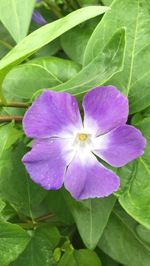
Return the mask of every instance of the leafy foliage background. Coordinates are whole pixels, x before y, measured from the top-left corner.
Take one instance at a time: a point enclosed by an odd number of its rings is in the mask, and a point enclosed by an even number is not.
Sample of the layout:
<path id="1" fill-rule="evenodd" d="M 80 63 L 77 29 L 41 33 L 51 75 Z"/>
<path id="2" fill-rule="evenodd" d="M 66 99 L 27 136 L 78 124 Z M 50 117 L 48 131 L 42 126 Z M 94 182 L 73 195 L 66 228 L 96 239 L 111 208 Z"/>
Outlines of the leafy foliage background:
<path id="1" fill-rule="evenodd" d="M 150 266 L 150 87 L 150 4 L 148 0 L 75 0 L 44 0 L 38 3 L 34 0 L 0 0 L 0 140 L 0 266 L 49 266 L 53 265 L 66 266 Z M 80 102 L 84 93 L 96 85 L 111 84 L 116 86 L 129 98 L 130 110 L 129 123 L 140 129 L 147 140 L 146 150 L 142 157 L 122 168 L 116 170 L 121 179 L 121 186 L 118 192 L 109 197 L 101 199 L 90 199 L 78 202 L 71 198 L 70 194 L 63 189 L 56 191 L 46 191 L 32 182 L 21 162 L 21 158 L 31 146 L 31 141 L 25 137 L 22 130 L 21 119 L 26 109 L 44 87 L 60 91 L 67 91 L 76 96 Z M 31 21 L 32 13 L 34 9 L 38 10 L 49 23 L 41 27 Z"/>

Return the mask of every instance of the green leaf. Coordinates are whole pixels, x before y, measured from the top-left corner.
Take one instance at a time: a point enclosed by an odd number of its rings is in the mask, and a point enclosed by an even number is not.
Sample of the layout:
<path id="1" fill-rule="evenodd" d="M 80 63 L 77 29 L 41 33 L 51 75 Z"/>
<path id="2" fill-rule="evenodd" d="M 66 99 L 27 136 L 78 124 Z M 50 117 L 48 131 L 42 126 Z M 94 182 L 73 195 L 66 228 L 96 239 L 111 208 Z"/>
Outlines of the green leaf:
<path id="1" fill-rule="evenodd" d="M 5 205 L 1 211 L 0 216 L 0 221 L 5 222 L 12 220 L 15 216 L 16 218 L 16 212 L 12 206 L 11 207 L 9 203 L 8 205 L 8 201 L 7 203 L 3 202 L 4 205 L 5 203 Z"/>
<path id="2" fill-rule="evenodd" d="M 1 212 L 2 212 L 6 205 L 6 204 L 1 198 L 0 200 L 0 215 L 1 217 Z"/>
<path id="3" fill-rule="evenodd" d="M 53 213 L 57 218 L 61 222 L 67 224 L 73 224 L 74 222 L 73 218 L 66 202 L 63 196 L 62 191 L 63 190 L 56 190 L 58 191 L 52 190 L 48 192 L 43 202 L 42 201 L 43 206 L 43 210 L 45 206 L 45 208 L 47 213 Z"/>
<path id="4" fill-rule="evenodd" d="M 107 254 L 116 260 L 124 265 L 133 266 L 142 266 L 149 265 L 150 257 L 150 246 L 146 245 L 138 236 L 136 232 L 136 227 L 137 225 L 135 221 L 134 221 L 124 213 L 123 214 L 119 212 L 116 210 L 115 212 L 111 214 L 110 218 L 98 246 Z"/>
<path id="5" fill-rule="evenodd" d="M 112 5 L 110 4 L 114 1 L 112 0 L 102 0 L 103 4 L 107 6 Z"/>
<path id="6" fill-rule="evenodd" d="M 61 49 L 60 42 L 59 38 L 56 39 L 43 47 L 36 52 L 35 51 L 34 56 L 35 58 L 47 56 L 52 56 L 54 55 Z"/>
<path id="7" fill-rule="evenodd" d="M 60 38 L 58 38 L 44 46 L 35 52 L 33 56 L 32 57 L 34 58 L 48 56 L 52 56 L 58 52 L 61 48 L 60 42 Z M 45 18 L 48 23 L 53 22 L 55 18 L 54 17 L 53 13 L 50 12 L 50 10 L 43 7 L 44 8 L 38 8 L 37 11 Z M 30 33 L 31 33 L 36 30 L 40 28 L 38 27 L 41 27 L 41 25 L 39 25 L 36 23 L 32 21 L 31 22 L 29 32 Z M 41 2 L 40 5 L 42 4 L 43 5 Z"/>
<path id="8" fill-rule="evenodd" d="M 80 5 L 81 6 L 95 5 L 99 4 L 100 1 L 98 0 L 78 0 L 78 2 Z"/>
<path id="9" fill-rule="evenodd" d="M 145 226 L 150 229 L 150 207 L 149 209 L 150 203 L 150 149 L 150 118 L 145 118 L 145 119 L 137 124 L 136 125 L 142 132 L 144 136 L 145 136 L 147 140 L 147 144 L 144 155 L 133 163 L 121 169 L 119 175 L 121 176 L 122 180 L 127 178 L 126 170 L 127 172 L 128 170 L 128 179 L 122 190 L 119 195 L 119 201 L 123 208 L 135 219 Z"/>
<path id="10" fill-rule="evenodd" d="M 31 19 L 32 13 L 36 0 L 27 0 L 23 1 L 17 0 L 4 0 L 0 1 L 0 19 L 9 32 L 16 42 L 18 42 L 22 40 L 27 34 L 29 26 Z"/>
<path id="11" fill-rule="evenodd" d="M 150 230 L 149 230 L 143 226 L 139 224 L 136 228 L 136 231 L 139 237 L 140 238 L 142 238 L 140 239 L 150 245 Z"/>
<path id="12" fill-rule="evenodd" d="M 32 60 L 25 64 L 23 64 L 12 69 L 6 76 L 3 85 L 4 91 L 7 93 L 8 97 L 14 97 L 26 99 L 30 99 L 35 92 L 39 89 L 56 86 L 70 79 L 80 70 L 80 66 L 72 61 L 54 57 L 45 57 L 41 58 Z"/>
<path id="13" fill-rule="evenodd" d="M 13 66 L 18 64 L 38 50 L 42 47 L 55 39 L 65 32 L 79 24 L 89 19 L 97 16 L 107 11 L 108 9 L 107 7 L 93 6 L 94 7 L 90 6 L 91 7 L 87 7 L 79 9 L 71 13 L 65 17 L 48 24 L 31 33 L 31 34 L 26 37 L 15 47 L 1 60 L 0 64 L 1 78 L 0 77 L 2 83 L 4 77 L 6 74 Z"/>
<path id="14" fill-rule="evenodd" d="M 7 125 L 0 126 L 0 159 L 1 157 L 2 156 L 4 151 L 11 147 L 13 143 L 14 144 L 22 135 L 22 132 L 18 130 L 14 127 L 14 123 L 9 123 L 11 124 L 5 124 Z"/>
<path id="15" fill-rule="evenodd" d="M 10 35 L 1 22 L 0 23 L 0 59 L 6 54 L 10 51 L 15 44 L 13 40 Z"/>
<path id="16" fill-rule="evenodd" d="M 56 265 L 54 260 L 53 257 L 53 250 L 58 243 L 60 238 L 60 236 L 58 230 L 54 227 L 48 225 L 42 226 L 44 227 L 39 228 L 34 231 L 30 231 L 31 237 L 31 239 L 23 253 L 20 256 L 15 262 L 10 265 L 12 266 L 51 266 Z"/>
<path id="17" fill-rule="evenodd" d="M 27 151 L 23 142 L 21 143 L 6 151 L 1 158 L 0 163 L 0 195 L 3 200 L 8 202 L 15 210 L 21 214 L 27 215 L 33 219 L 34 210 L 35 210 L 46 195 L 47 191 L 43 189 L 31 181 L 29 177 L 21 160 L 23 156 Z"/>
<path id="18" fill-rule="evenodd" d="M 101 259 L 102 265 L 107 266 L 120 266 L 120 264 L 119 263 L 115 261 L 103 252 L 101 252 L 103 251 L 97 248 L 97 250 L 96 250 Z"/>
<path id="19" fill-rule="evenodd" d="M 63 256 L 61 260 L 58 264 L 58 266 L 92 266 L 102 266 L 100 259 L 98 257 L 94 251 L 89 250 L 85 249 L 80 249 L 82 250 L 75 250 L 71 252 L 66 252 Z"/>
<path id="20" fill-rule="evenodd" d="M 108 83 L 116 86 L 128 96 L 130 101 L 130 113 L 134 113 L 143 109 L 149 105 L 150 99 L 150 92 L 149 88 L 150 78 L 149 64 L 150 58 L 150 41 L 149 37 L 150 33 L 150 29 L 149 24 L 150 20 L 149 9 L 149 2 L 146 0 L 125 0 L 115 0 L 112 5 L 110 10 L 103 17 L 101 21 L 93 33 L 87 45 L 84 57 L 84 64 L 86 65 L 90 62 L 96 57 L 98 53 L 102 51 L 105 45 L 110 39 L 116 30 L 122 26 L 126 27 L 127 31 L 127 44 L 125 58 L 125 62 L 123 71 L 115 75 Z"/>
<path id="21" fill-rule="evenodd" d="M 111 77 L 117 72 L 121 70 L 122 68 L 124 55 L 125 39 L 125 33 L 124 29 L 120 29 L 120 30 L 116 32 L 110 41 L 106 46 L 102 52 L 100 53 L 85 67 L 73 78 L 66 83 L 58 86 L 55 89 L 59 91 L 67 91 L 70 93 L 75 95 L 80 94 L 87 91 L 93 87 L 96 86 L 104 84 Z"/>
<path id="22" fill-rule="evenodd" d="M 82 64 L 83 60 L 84 51 L 88 41 L 93 31 L 98 23 L 100 19 L 99 17 L 97 18 L 91 19 L 91 20 L 84 23 L 74 28 L 61 36 L 61 44 L 63 49 L 68 56 L 73 60 L 78 63 Z"/>
<path id="23" fill-rule="evenodd" d="M 139 122 L 143 122 L 141 121 L 146 118 L 150 118 L 150 106 L 147 107 L 147 108 L 140 112 L 135 114 L 135 115 L 131 117 L 131 124 L 135 125 L 141 123 Z"/>
<path id="24" fill-rule="evenodd" d="M 103 199 L 90 199 L 78 202 L 79 201 L 75 201 L 67 192 L 64 195 L 67 203 L 73 216 L 78 229 L 82 239 L 85 245 L 90 249 L 94 249 L 96 246 L 101 236 L 109 218 L 109 216 L 113 208 L 115 201 L 115 197 L 111 196 Z"/>
<path id="25" fill-rule="evenodd" d="M 9 263 L 15 260 L 23 251 L 28 243 L 30 239 L 29 235 L 22 229 L 17 225 L 12 224 L 8 223 L 4 223 L 0 222 L 0 264 L 1 266 L 5 266 L 9 265 Z"/>

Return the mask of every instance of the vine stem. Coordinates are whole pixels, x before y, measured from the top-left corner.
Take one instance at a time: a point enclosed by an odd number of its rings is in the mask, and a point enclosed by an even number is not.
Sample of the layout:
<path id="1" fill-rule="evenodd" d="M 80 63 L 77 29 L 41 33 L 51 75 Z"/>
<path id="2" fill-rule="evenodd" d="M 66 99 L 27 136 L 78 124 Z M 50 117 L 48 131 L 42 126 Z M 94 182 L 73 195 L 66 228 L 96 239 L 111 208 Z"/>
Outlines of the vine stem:
<path id="1" fill-rule="evenodd" d="M 36 218 L 36 222 L 43 221 L 56 217 L 55 216 L 53 213 L 49 213 L 51 214 L 48 214 L 44 216 L 39 216 L 41 217 Z"/>
<path id="2" fill-rule="evenodd" d="M 29 106 L 29 104 L 28 103 L 18 102 L 4 102 L 0 101 L 0 107 L 9 107 L 24 108 L 28 108 Z"/>
<path id="3" fill-rule="evenodd" d="M 1 116 L 0 117 L 0 122 L 8 122 L 13 121 L 18 122 L 22 122 L 23 116 L 14 116 L 10 115 L 12 116 L 3 115 Z"/>

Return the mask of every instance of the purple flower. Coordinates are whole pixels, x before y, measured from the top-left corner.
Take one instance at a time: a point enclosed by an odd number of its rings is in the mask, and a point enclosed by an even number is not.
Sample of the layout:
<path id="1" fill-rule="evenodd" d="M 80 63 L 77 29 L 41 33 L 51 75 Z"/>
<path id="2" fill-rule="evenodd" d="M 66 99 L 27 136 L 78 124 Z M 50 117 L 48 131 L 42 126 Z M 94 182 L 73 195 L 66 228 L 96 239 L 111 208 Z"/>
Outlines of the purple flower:
<path id="1" fill-rule="evenodd" d="M 38 11 L 34 10 L 32 14 L 32 21 L 33 21 L 38 24 L 40 25 L 44 25 L 48 23 L 47 22 L 43 17 Z"/>
<path id="2" fill-rule="evenodd" d="M 23 157 L 23 162 L 33 181 L 39 184 L 47 190 L 54 189 L 59 189 L 64 184 L 65 188 L 78 200 L 90 198 L 107 196 L 116 191 L 119 187 L 120 182 L 118 176 L 110 170 L 104 167 L 102 163 L 97 160 L 96 156 L 105 161 L 113 167 L 120 167 L 143 154 L 146 141 L 141 132 L 132 126 L 125 124 L 128 116 L 128 99 L 118 90 L 114 86 L 98 87 L 93 89 L 85 95 L 83 100 L 84 118 L 83 124 L 76 99 L 68 93 L 45 90 L 42 94 L 32 105 L 26 113 L 23 120 L 23 124 L 24 130 L 27 136 L 36 139 L 33 145 L 32 150 Z"/>

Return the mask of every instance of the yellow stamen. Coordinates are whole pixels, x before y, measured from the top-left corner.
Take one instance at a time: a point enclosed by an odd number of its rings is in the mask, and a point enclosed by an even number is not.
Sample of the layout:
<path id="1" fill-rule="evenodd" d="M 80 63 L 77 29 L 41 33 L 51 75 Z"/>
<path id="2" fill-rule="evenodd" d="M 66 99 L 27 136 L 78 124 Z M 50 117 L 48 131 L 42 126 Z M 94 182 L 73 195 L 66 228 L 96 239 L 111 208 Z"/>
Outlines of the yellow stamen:
<path id="1" fill-rule="evenodd" d="M 87 138 L 88 137 L 87 134 L 83 133 L 80 133 L 78 136 L 79 140 L 81 141 L 85 141 Z"/>

